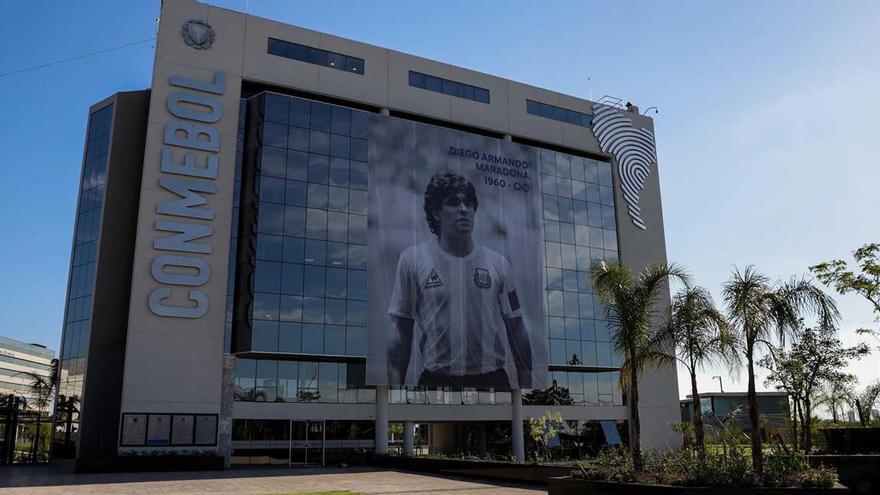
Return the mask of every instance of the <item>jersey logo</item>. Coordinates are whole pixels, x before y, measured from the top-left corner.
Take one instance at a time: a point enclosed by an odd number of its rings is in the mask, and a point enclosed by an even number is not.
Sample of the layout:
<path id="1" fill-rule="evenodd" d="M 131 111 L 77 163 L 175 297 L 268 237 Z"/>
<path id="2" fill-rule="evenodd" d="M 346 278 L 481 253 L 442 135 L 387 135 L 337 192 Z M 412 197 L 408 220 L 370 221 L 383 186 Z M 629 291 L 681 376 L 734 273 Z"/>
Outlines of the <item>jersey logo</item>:
<path id="1" fill-rule="evenodd" d="M 476 268 L 474 274 L 474 281 L 477 286 L 483 289 L 487 289 L 491 287 L 492 281 L 488 270 L 481 268 Z"/>
<path id="2" fill-rule="evenodd" d="M 427 282 L 425 284 L 425 289 L 439 287 L 443 285 L 443 282 L 436 270 L 432 268 L 432 270 L 429 275 Z"/>

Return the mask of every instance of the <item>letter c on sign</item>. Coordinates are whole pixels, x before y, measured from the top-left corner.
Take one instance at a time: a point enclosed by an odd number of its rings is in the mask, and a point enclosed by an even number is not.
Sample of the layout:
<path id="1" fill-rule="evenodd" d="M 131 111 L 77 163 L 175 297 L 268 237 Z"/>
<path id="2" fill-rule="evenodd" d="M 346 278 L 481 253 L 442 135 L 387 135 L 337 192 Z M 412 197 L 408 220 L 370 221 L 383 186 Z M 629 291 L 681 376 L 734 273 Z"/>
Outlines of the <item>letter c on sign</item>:
<path id="1" fill-rule="evenodd" d="M 154 290 L 150 293 L 149 300 L 149 308 L 155 315 L 166 317 L 191 318 L 199 318 L 205 315 L 208 310 L 208 298 L 202 291 L 194 289 L 189 290 L 188 296 L 190 300 L 196 303 L 196 307 L 187 307 L 162 304 L 163 300 L 171 297 L 171 289 L 166 287 L 162 287 Z"/>

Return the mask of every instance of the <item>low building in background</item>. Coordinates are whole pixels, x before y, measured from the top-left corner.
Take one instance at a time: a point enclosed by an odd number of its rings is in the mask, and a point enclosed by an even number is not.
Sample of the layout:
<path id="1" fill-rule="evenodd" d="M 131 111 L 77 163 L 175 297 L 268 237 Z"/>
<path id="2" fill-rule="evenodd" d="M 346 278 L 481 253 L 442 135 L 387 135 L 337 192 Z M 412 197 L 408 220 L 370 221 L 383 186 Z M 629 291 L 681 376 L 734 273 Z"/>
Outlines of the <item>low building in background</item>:
<path id="1" fill-rule="evenodd" d="M 28 409 L 36 410 L 37 398 L 33 395 L 32 386 L 35 376 L 41 377 L 48 383 L 50 378 L 52 361 L 55 356 L 55 352 L 40 344 L 22 342 L 11 338 L 0 336 L 0 396 L 14 395 L 23 399 L 27 404 Z M 51 411 L 51 401 L 43 412 Z"/>
<path id="2" fill-rule="evenodd" d="M 723 428 L 732 425 L 742 430 L 745 434 L 749 434 L 751 428 L 748 413 L 747 392 L 708 392 L 700 394 L 700 401 L 704 424 L 708 432 L 719 431 Z M 757 392 L 757 401 L 763 439 L 778 438 L 787 439 L 790 433 L 790 411 L 788 394 L 784 392 Z M 688 395 L 686 399 L 680 400 L 681 414 L 681 421 L 693 423 L 694 417 L 692 396 Z"/>

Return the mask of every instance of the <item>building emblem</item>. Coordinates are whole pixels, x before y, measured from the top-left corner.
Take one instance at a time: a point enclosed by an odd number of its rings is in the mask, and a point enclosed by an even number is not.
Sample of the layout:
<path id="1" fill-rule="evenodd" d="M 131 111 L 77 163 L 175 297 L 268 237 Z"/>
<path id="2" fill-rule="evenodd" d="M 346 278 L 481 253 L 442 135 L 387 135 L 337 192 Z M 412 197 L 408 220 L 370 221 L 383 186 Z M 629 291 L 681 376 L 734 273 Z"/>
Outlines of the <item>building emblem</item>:
<path id="1" fill-rule="evenodd" d="M 205 21 L 195 19 L 191 19 L 183 24 L 181 31 L 182 36 L 187 45 L 199 50 L 206 50 L 211 47 L 215 39 L 215 30 Z"/>
<path id="2" fill-rule="evenodd" d="M 617 162 L 621 188 L 633 223 L 642 230 L 647 228 L 641 216 L 640 204 L 640 194 L 644 187 L 646 178 L 650 175 L 652 167 L 656 165 L 656 153 L 653 133 L 643 128 L 636 128 L 631 120 L 618 110 L 610 106 L 593 103 L 593 131 L 603 151 L 612 154 Z"/>

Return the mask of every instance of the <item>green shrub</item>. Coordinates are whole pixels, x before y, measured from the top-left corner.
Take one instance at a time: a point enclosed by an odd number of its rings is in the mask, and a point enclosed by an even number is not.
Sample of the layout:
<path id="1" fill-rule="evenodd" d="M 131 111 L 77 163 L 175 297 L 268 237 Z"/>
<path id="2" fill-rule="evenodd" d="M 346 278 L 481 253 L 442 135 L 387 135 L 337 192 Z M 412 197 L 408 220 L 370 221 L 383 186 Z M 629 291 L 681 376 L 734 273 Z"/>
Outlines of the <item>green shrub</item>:
<path id="1" fill-rule="evenodd" d="M 814 468 L 810 468 L 803 471 L 798 475 L 798 484 L 803 487 L 812 488 L 830 488 L 839 481 L 838 474 L 834 468 L 822 466 Z"/>
<path id="2" fill-rule="evenodd" d="M 732 449 L 725 452 L 706 452 L 663 450 L 648 451 L 643 454 L 644 470 L 637 472 L 626 449 L 611 449 L 602 452 L 591 464 L 580 463 L 578 470 L 573 471 L 574 476 L 594 480 L 620 482 L 634 482 L 665 485 L 718 487 L 727 486 L 747 487 L 751 486 L 831 488 L 838 479 L 835 469 L 825 467 L 811 468 L 803 456 L 779 455 L 768 451 L 765 460 L 765 472 L 763 478 L 757 479 L 752 469 L 750 457 L 741 449 Z"/>

